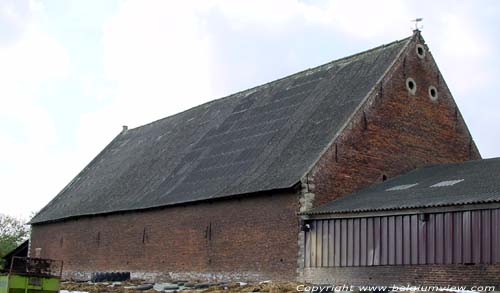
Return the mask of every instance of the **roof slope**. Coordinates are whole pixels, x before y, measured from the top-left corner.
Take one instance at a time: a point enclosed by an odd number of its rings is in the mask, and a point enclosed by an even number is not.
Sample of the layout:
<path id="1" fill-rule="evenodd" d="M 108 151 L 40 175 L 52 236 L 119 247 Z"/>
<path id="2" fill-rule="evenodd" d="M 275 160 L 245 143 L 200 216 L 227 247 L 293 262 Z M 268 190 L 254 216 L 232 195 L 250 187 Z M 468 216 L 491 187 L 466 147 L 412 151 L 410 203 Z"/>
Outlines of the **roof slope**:
<path id="1" fill-rule="evenodd" d="M 309 169 L 367 95 L 397 58 L 411 38 L 407 38 L 280 79 L 273 82 L 195 107 L 186 111 L 122 133 L 118 136 L 52 201 L 30 222 L 37 223 L 77 216 L 150 208 L 268 190 L 288 188 L 294 186 Z"/>
<path id="2" fill-rule="evenodd" d="M 354 193 L 312 210 L 304 214 L 320 214 L 391 210 L 471 204 L 500 202 L 500 158 L 496 158 L 439 165 L 420 168 L 389 180 Z"/>

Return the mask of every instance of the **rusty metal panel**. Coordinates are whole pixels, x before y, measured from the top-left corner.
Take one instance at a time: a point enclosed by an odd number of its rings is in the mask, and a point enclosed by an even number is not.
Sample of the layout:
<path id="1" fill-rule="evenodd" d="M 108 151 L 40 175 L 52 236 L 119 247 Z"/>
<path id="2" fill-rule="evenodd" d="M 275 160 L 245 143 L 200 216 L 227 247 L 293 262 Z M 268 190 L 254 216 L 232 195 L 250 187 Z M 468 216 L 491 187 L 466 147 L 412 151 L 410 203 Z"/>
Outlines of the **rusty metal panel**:
<path id="1" fill-rule="evenodd" d="M 454 242 L 454 238 L 453 231 L 454 227 L 453 220 L 453 213 L 445 213 L 443 217 L 444 223 L 443 221 L 444 236 L 444 240 L 443 238 L 444 244 L 444 258 L 443 263 L 448 264 L 452 264 L 453 262 L 453 256 L 455 247 Z"/>
<path id="2" fill-rule="evenodd" d="M 463 212 L 462 221 L 463 225 L 462 230 L 462 261 L 465 263 L 472 263 L 472 222 L 471 218 L 472 218 L 470 210 L 465 212 Z"/>
<path id="3" fill-rule="evenodd" d="M 341 219 L 341 258 L 341 266 L 347 266 L 347 223 L 347 219 Z"/>
<path id="4" fill-rule="evenodd" d="M 316 267 L 321 267 L 322 265 L 322 238 L 323 232 L 322 228 L 323 228 L 322 222 L 324 221 L 317 221 L 316 230 L 317 230 L 316 235 Z"/>
<path id="5" fill-rule="evenodd" d="M 328 264 L 326 264 L 330 267 L 334 266 L 334 252 L 335 234 L 335 230 L 334 220 L 329 220 L 328 223 L 329 228 L 328 239 Z"/>
<path id="6" fill-rule="evenodd" d="M 444 262 L 444 257 L 445 241 L 444 236 L 445 238 L 444 227 L 444 217 L 442 213 L 437 213 L 439 214 L 435 214 L 434 220 L 435 226 L 434 230 L 435 232 L 435 247 L 434 251 L 435 255 L 435 262 L 433 263 L 439 264 L 443 264 Z"/>
<path id="7" fill-rule="evenodd" d="M 464 213 L 458 212 L 457 213 L 453 213 L 454 217 L 454 247 L 453 251 L 454 251 L 453 263 L 458 264 L 464 263 L 463 262 L 463 226 L 464 228 L 463 221 L 463 217 Z"/>
<path id="8" fill-rule="evenodd" d="M 367 259 L 366 261 L 368 266 L 374 265 L 375 250 L 374 239 L 374 218 L 368 218 L 367 221 Z"/>
<path id="9" fill-rule="evenodd" d="M 411 264 L 418 264 L 419 258 L 419 233 L 418 229 L 419 225 L 418 220 L 418 216 L 416 215 L 411 215 L 410 223 L 411 233 Z"/>
<path id="10" fill-rule="evenodd" d="M 327 267 L 328 265 L 328 247 L 329 231 L 328 220 L 324 220 L 322 224 L 323 224 L 322 233 L 323 231 L 322 240 L 322 267 Z"/>
<path id="11" fill-rule="evenodd" d="M 411 221 L 410 223 L 411 216 L 407 215 L 406 215 L 402 217 L 402 222 L 403 240 L 402 238 L 403 246 L 403 264 L 411 264 L 411 253 L 412 255 L 411 246 Z"/>
<path id="12" fill-rule="evenodd" d="M 374 218 L 373 229 L 373 248 L 374 252 L 373 261 L 373 265 L 379 265 L 381 264 L 380 260 L 381 246 L 381 219 L 380 217 L 376 217 Z"/>
<path id="13" fill-rule="evenodd" d="M 359 266 L 360 264 L 360 220 L 361 219 L 358 218 L 354 219 L 353 228 L 354 239 L 353 240 L 353 266 Z"/>
<path id="14" fill-rule="evenodd" d="M 393 265 L 396 263 L 396 239 L 395 220 L 395 216 L 392 216 L 388 217 L 388 264 Z"/>
<path id="15" fill-rule="evenodd" d="M 347 266 L 352 266 L 353 264 L 353 257 L 354 253 L 353 249 L 354 245 L 354 233 L 353 229 L 354 219 L 348 219 L 347 226 Z"/>
<path id="16" fill-rule="evenodd" d="M 334 241 L 335 239 L 334 248 L 334 262 L 335 266 L 340 266 L 341 264 L 341 240 L 340 242 L 341 234 L 341 220 L 335 220 L 335 236 Z"/>
<path id="17" fill-rule="evenodd" d="M 381 217 L 380 220 L 380 229 L 381 227 L 380 237 L 381 241 L 380 242 L 380 264 L 383 265 L 387 265 L 388 263 L 388 217 Z"/>

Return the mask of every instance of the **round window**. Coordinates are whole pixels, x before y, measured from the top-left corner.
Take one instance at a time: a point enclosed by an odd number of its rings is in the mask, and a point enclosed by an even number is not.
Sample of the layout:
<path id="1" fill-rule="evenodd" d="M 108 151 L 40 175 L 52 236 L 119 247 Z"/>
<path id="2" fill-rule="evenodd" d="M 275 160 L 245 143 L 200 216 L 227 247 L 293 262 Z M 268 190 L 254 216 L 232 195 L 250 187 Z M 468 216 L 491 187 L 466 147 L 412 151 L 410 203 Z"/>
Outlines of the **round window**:
<path id="1" fill-rule="evenodd" d="M 411 78 L 408 78 L 406 81 L 406 85 L 407 89 L 410 94 L 415 95 L 417 87 L 415 80 Z"/>
<path id="2" fill-rule="evenodd" d="M 423 59 L 425 56 L 426 51 L 424 46 L 420 44 L 417 44 L 416 47 L 416 52 L 419 57 L 419 58 Z"/>
<path id="3" fill-rule="evenodd" d="M 430 85 L 428 90 L 429 96 L 432 101 L 436 101 L 438 98 L 438 92 L 436 88 L 437 87 L 431 86 Z"/>

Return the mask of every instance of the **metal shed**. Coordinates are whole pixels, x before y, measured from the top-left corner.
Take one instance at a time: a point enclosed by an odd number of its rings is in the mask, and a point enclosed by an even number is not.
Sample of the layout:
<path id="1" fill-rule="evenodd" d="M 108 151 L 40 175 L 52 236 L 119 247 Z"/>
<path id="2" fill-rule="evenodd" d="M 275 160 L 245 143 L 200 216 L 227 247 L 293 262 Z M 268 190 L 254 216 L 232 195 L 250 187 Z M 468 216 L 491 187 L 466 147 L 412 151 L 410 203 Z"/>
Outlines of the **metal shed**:
<path id="1" fill-rule="evenodd" d="M 479 209 L 475 210 L 427 213 L 349 218 L 319 219 L 310 221 L 310 231 L 306 231 L 305 258 L 305 267 L 362 266 L 422 264 L 487 264 L 500 262 L 500 209 Z"/>
<path id="2" fill-rule="evenodd" d="M 434 264 L 491 264 L 500 263 L 500 159 L 489 159 L 421 168 L 332 202 L 324 206 L 311 210 L 303 215 L 305 235 L 304 267 L 333 267 Z"/>

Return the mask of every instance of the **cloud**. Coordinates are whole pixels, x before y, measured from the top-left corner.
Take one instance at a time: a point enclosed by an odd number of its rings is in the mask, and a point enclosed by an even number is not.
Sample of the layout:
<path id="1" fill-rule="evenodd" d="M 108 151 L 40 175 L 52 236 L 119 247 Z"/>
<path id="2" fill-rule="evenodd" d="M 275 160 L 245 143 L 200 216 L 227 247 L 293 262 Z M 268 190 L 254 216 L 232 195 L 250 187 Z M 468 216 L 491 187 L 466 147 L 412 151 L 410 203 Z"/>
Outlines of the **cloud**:
<path id="1" fill-rule="evenodd" d="M 129 123 L 135 124 L 149 122 L 152 117 L 162 117 L 169 113 L 174 113 L 184 108 L 197 104 L 205 99 L 210 98 L 210 54 L 211 48 L 208 36 L 194 6 L 189 2 L 177 3 L 174 7 L 170 2 L 160 1 L 152 1 L 145 5 L 143 1 L 128 1 L 121 6 L 119 12 L 105 27 L 103 36 L 105 71 L 106 76 L 116 84 L 116 100 L 114 106 L 125 114 Z"/>
<path id="2" fill-rule="evenodd" d="M 365 1 L 358 0 L 348 1 L 334 0 L 329 2 L 328 9 L 332 15 L 332 20 L 337 30 L 348 36 L 364 39 L 370 39 L 383 37 L 389 39 L 404 36 L 409 32 L 407 24 L 412 17 L 410 13 L 409 5 L 406 2 L 397 0 Z"/>
<path id="3" fill-rule="evenodd" d="M 8 12 L 3 13 L 1 22 L 15 24 L 8 43 L 0 44 L 0 79 L 2 83 L 0 90 L 0 174 L 2 178 L 2 193 L 6 195 L 2 200 L 2 213 L 4 208 L 9 208 L 9 213 L 21 213 L 25 216 L 30 211 L 38 209 L 47 199 L 37 197 L 38 194 L 54 193 L 54 184 L 46 176 L 50 173 L 61 178 L 68 178 L 60 172 L 47 172 L 47 167 L 62 159 L 58 154 L 50 154 L 51 147 L 58 138 L 53 120 L 45 108 L 40 105 L 40 92 L 45 83 L 66 76 L 69 64 L 68 57 L 64 49 L 58 42 L 45 32 L 39 29 L 38 18 L 43 11 L 41 6 L 34 2 L 30 2 L 28 6 L 9 6 Z M 20 200 L 27 197 L 31 200 L 22 200 L 22 208 L 19 208 Z M 24 16 L 23 23 L 18 19 L 17 14 Z M 19 13 L 15 8 L 22 9 Z M 22 31 L 17 28 L 23 26 Z"/>

